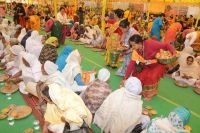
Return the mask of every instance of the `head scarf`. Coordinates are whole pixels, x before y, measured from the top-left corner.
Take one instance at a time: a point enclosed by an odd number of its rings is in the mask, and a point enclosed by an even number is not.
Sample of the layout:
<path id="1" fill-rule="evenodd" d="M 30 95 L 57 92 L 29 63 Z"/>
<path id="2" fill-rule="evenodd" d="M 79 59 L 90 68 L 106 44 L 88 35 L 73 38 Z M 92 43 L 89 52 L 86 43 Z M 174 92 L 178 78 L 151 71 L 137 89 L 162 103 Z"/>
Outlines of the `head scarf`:
<path id="1" fill-rule="evenodd" d="M 37 41 L 41 41 L 41 36 L 40 38 L 39 32 L 34 30 L 35 31 L 32 31 L 30 38 Z"/>
<path id="2" fill-rule="evenodd" d="M 142 87 L 141 82 L 138 78 L 134 77 L 132 77 L 128 78 L 125 82 L 125 89 L 129 92 L 135 95 L 139 95 L 142 91 Z"/>
<path id="3" fill-rule="evenodd" d="M 54 44 L 54 41 L 58 41 L 59 40 L 55 37 L 50 37 L 46 40 L 45 44 L 51 45 L 55 47 L 58 47 L 56 46 L 58 45 Z"/>
<path id="4" fill-rule="evenodd" d="M 24 27 L 21 31 L 20 35 L 18 37 L 18 41 L 21 42 L 23 38 L 26 34 L 26 29 Z"/>
<path id="5" fill-rule="evenodd" d="M 72 90 L 62 87 L 57 84 L 53 83 L 53 84 L 48 85 L 49 89 L 49 95 L 54 104 L 61 110 L 64 112 L 63 115 L 67 121 L 71 123 L 71 122 L 76 124 L 76 125 L 80 126 L 83 124 L 83 120 L 89 125 L 91 124 L 92 116 L 90 112 L 86 106 L 85 105 L 80 96 L 76 95 Z M 47 119 L 49 119 L 48 117 Z"/>
<path id="6" fill-rule="evenodd" d="M 46 61 L 44 65 L 44 68 L 48 75 L 50 75 L 56 72 L 58 68 L 58 66 L 52 62 L 50 61 Z"/>
<path id="7" fill-rule="evenodd" d="M 109 69 L 103 68 L 101 70 L 100 68 L 98 75 L 98 79 L 105 82 L 110 78 L 110 72 L 107 70 Z"/>
<path id="8" fill-rule="evenodd" d="M 20 55 L 20 52 L 25 51 L 23 46 L 19 45 L 15 45 L 10 48 L 10 49 L 13 54 L 17 56 Z"/>
<path id="9" fill-rule="evenodd" d="M 70 46 L 65 46 L 59 56 L 56 61 L 56 63 L 58 66 L 58 70 L 61 71 L 63 70 L 66 64 L 65 60 L 67 59 L 69 55 L 73 50 L 74 49 Z"/>
<path id="10" fill-rule="evenodd" d="M 38 82 L 40 79 L 42 75 L 41 70 L 41 64 L 35 55 L 29 54 L 31 53 L 23 52 L 23 50 L 20 54 L 20 56 L 24 58 L 30 65 L 30 68 L 25 66 L 22 60 L 21 63 L 22 75 L 25 81 L 26 79 L 26 77 L 31 78 L 35 79 L 34 80 L 34 82 Z"/>
<path id="11" fill-rule="evenodd" d="M 71 53 L 66 60 L 66 63 L 76 63 L 81 64 L 81 56 L 78 50 L 77 49 L 71 52 Z"/>
<path id="12" fill-rule="evenodd" d="M 77 51 L 79 50 L 75 50 L 73 51 L 72 51 L 66 60 L 66 65 L 64 69 L 62 71 L 64 76 L 68 82 L 72 85 L 74 82 L 74 80 L 75 76 L 76 76 L 81 73 L 81 66 L 80 68 L 81 61 L 81 57 L 79 52 Z"/>
<path id="13" fill-rule="evenodd" d="M 41 42 L 41 38 L 38 32 L 39 31 L 32 31 L 31 35 L 26 41 L 26 46 L 25 47 L 26 51 L 34 55 L 38 58 L 39 58 L 39 56 L 43 47 L 42 43 Z"/>

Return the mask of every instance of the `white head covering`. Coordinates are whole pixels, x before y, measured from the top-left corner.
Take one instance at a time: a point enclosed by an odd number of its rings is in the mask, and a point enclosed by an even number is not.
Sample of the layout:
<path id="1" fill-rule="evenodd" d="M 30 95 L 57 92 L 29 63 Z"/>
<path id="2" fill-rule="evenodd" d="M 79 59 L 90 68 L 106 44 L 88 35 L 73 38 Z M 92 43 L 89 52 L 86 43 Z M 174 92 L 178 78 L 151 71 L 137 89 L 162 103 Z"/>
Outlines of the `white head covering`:
<path id="1" fill-rule="evenodd" d="M 193 48 L 190 46 L 188 46 L 184 48 L 182 52 L 189 54 L 193 54 L 194 52 L 193 53 Z"/>
<path id="2" fill-rule="evenodd" d="M 66 60 L 66 64 L 67 63 L 65 67 L 62 71 L 63 74 L 66 80 L 71 84 L 75 83 L 74 82 L 74 79 L 77 74 L 81 73 L 81 66 L 80 68 L 81 61 L 81 57 L 79 52 L 77 51 L 79 50 L 76 50 L 72 51 Z"/>
<path id="3" fill-rule="evenodd" d="M 132 77 L 128 78 L 125 82 L 125 89 L 129 92 L 133 94 L 138 95 L 142 92 L 142 87 L 141 82 L 138 78 L 134 77 Z"/>
<path id="4" fill-rule="evenodd" d="M 27 52 L 21 52 L 20 55 L 21 53 L 21 57 L 22 57 L 29 63 L 31 67 L 35 64 L 34 63 L 37 59 L 35 56 Z"/>
<path id="5" fill-rule="evenodd" d="M 26 34 L 26 29 L 24 27 L 21 31 L 20 35 L 18 37 L 18 41 L 21 42 L 23 38 Z"/>
<path id="6" fill-rule="evenodd" d="M 34 31 L 30 34 L 32 35 L 26 40 L 26 46 L 25 47 L 26 51 L 34 55 L 38 58 L 40 54 L 43 47 L 42 43 L 41 42 L 41 37 L 38 32 L 39 31 Z"/>
<path id="7" fill-rule="evenodd" d="M 110 72 L 107 70 L 109 69 L 103 68 L 99 70 L 98 75 L 98 79 L 105 82 L 110 78 Z"/>
<path id="8" fill-rule="evenodd" d="M 33 78 L 35 82 L 38 82 L 39 81 L 41 76 L 42 76 L 41 69 L 41 64 L 35 55 L 25 52 L 22 51 L 20 54 L 21 58 L 22 57 L 29 63 L 30 67 L 26 67 L 22 61 L 21 59 L 21 64 L 22 74 L 23 78 L 27 77 L 30 78 L 31 76 L 32 80 Z M 26 80 L 25 78 L 24 80 Z"/>
<path id="9" fill-rule="evenodd" d="M 17 56 L 18 54 L 19 56 L 20 52 L 25 51 L 23 46 L 19 45 L 15 45 L 10 48 L 10 49 L 13 54 Z"/>
<path id="10" fill-rule="evenodd" d="M 31 39 L 38 41 L 42 41 L 39 39 L 41 39 L 38 31 L 32 31 L 30 38 Z"/>
<path id="11" fill-rule="evenodd" d="M 50 61 L 46 61 L 44 64 L 44 68 L 48 75 L 50 75 L 56 72 L 58 68 L 58 66 L 57 65 Z"/>
<path id="12" fill-rule="evenodd" d="M 80 64 L 81 62 L 81 57 L 79 52 L 76 48 L 76 50 L 72 51 L 66 60 L 66 63 L 76 63 Z"/>

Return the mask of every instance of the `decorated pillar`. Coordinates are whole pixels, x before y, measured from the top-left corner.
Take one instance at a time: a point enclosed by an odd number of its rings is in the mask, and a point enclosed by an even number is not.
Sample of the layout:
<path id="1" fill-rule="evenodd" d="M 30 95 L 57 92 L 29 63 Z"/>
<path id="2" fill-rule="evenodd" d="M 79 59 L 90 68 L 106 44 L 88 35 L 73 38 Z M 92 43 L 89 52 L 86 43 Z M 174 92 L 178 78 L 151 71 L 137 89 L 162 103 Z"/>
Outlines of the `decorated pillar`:
<path id="1" fill-rule="evenodd" d="M 106 0 L 102 0 L 102 17 L 104 18 L 105 17 L 106 9 Z M 106 26 L 105 21 L 106 20 L 102 20 L 101 23 L 101 29 L 103 34 L 104 34 L 105 28 L 105 24 Z"/>
<path id="2" fill-rule="evenodd" d="M 55 18 L 57 14 L 57 0 L 53 0 L 54 12 Z"/>

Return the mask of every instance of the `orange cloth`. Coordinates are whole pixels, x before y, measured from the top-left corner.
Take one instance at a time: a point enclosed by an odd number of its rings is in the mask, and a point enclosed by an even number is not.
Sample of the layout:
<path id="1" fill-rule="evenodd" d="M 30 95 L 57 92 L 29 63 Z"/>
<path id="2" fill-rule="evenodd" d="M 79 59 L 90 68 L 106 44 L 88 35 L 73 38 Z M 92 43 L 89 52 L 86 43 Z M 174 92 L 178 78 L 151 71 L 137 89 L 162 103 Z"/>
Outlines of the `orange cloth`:
<path id="1" fill-rule="evenodd" d="M 149 34 L 152 28 L 153 22 L 154 21 L 148 23 L 148 32 Z"/>
<path id="2" fill-rule="evenodd" d="M 133 50 L 132 55 L 132 60 L 134 61 L 138 61 L 142 63 L 145 63 L 145 59 L 141 56 L 140 56 L 136 50 Z"/>
<path id="3" fill-rule="evenodd" d="M 132 60 L 134 61 L 138 61 L 142 63 L 147 63 L 147 61 L 149 65 L 150 64 L 157 63 L 157 60 L 155 59 L 149 60 L 145 60 L 141 55 L 140 56 L 136 50 L 133 50 L 132 55 Z"/>
<path id="4" fill-rule="evenodd" d="M 28 18 L 30 18 L 29 21 L 30 28 L 33 30 L 39 31 L 40 29 L 40 17 L 36 15 L 33 15 Z"/>

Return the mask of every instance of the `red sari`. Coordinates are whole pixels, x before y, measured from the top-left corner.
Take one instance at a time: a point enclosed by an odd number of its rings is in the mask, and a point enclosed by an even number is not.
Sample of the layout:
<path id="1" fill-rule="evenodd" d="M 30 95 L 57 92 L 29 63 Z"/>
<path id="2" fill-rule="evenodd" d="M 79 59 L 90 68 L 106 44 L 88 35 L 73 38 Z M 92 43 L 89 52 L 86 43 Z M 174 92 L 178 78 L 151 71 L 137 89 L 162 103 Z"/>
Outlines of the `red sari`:
<path id="1" fill-rule="evenodd" d="M 141 80 L 143 87 L 142 95 L 147 99 L 151 99 L 152 97 L 158 93 L 158 84 L 160 79 L 164 74 L 166 66 L 167 65 L 159 64 L 161 63 L 156 63 L 144 66 L 141 72 L 137 72 L 136 69 L 136 61 L 132 60 L 131 60 L 126 71 L 126 73 L 124 79 L 127 79 L 132 73 L 132 76 L 136 77 Z M 175 48 L 171 45 L 167 43 L 160 42 L 150 39 L 144 41 L 144 47 L 143 51 L 137 51 L 139 55 L 143 57 L 146 60 L 153 60 L 155 59 L 155 55 L 160 51 L 160 49 L 168 50 L 173 53 L 175 52 Z"/>

